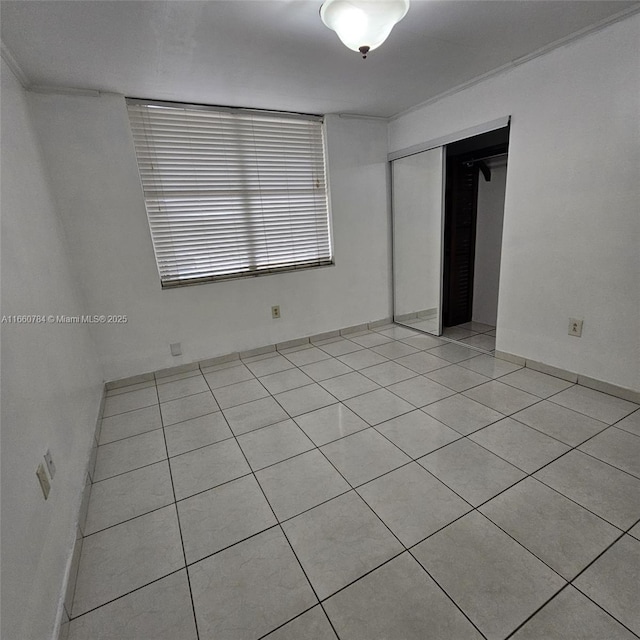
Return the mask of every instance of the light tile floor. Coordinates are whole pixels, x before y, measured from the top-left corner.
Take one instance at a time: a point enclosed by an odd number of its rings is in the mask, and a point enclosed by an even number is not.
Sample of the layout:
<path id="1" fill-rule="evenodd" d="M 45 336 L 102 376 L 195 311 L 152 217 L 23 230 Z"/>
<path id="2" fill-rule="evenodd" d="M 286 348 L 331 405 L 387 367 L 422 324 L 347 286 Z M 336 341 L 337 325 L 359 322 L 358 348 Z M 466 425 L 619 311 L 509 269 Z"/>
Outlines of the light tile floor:
<path id="1" fill-rule="evenodd" d="M 71 640 L 353 640 L 574 639 L 611 640 L 640 637 L 640 429 L 640 410 L 635 404 L 499 360 L 459 343 L 453 344 L 397 326 L 385 327 L 181 374 L 108 392 L 70 622 L 65 630 Z M 459 337 L 468 344 L 487 327 L 468 326 Z"/>

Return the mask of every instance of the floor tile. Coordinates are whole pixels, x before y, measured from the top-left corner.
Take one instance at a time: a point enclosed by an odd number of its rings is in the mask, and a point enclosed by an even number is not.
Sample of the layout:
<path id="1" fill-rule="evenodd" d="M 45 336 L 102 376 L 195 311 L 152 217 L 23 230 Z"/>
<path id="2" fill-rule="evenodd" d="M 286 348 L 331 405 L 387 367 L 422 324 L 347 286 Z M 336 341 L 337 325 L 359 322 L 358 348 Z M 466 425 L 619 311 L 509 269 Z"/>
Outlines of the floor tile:
<path id="1" fill-rule="evenodd" d="M 188 567 L 200 640 L 256 640 L 316 604 L 317 600 L 280 528 L 273 528 Z"/>
<path id="2" fill-rule="evenodd" d="M 509 415 L 540 401 L 538 397 L 502 383 L 498 381 L 494 380 L 464 392 L 464 395 L 505 415 Z"/>
<path id="3" fill-rule="evenodd" d="M 191 395 L 202 392 L 209 391 L 209 387 L 205 379 L 201 374 L 170 382 L 163 383 L 159 383 L 157 387 L 158 395 L 160 402 L 164 402 Z"/>
<path id="4" fill-rule="evenodd" d="M 301 367 L 302 371 L 315 381 L 321 381 L 352 372 L 351 368 L 333 357 L 329 359 L 309 364 Z"/>
<path id="5" fill-rule="evenodd" d="M 160 404 L 163 423 L 165 427 L 180 422 L 205 415 L 220 410 L 211 392 L 206 392 L 193 395 Z"/>
<path id="6" fill-rule="evenodd" d="M 182 536 L 187 563 L 192 563 L 262 531 L 278 523 L 258 484 L 253 475 L 248 475 L 181 501 L 177 504 Z"/>
<path id="7" fill-rule="evenodd" d="M 279 520 L 285 520 L 349 490 L 349 485 L 321 453 L 316 449 L 256 472 L 256 476 Z"/>
<path id="8" fill-rule="evenodd" d="M 523 368 L 504 376 L 499 381 L 521 390 L 542 398 L 546 398 L 560 392 L 573 386 L 574 383 L 527 368 Z"/>
<path id="9" fill-rule="evenodd" d="M 306 434 L 318 447 L 335 440 L 368 428 L 368 424 L 342 403 L 337 403 L 297 417 L 295 421 Z"/>
<path id="10" fill-rule="evenodd" d="M 451 365 L 448 361 L 430 354 L 431 353 L 421 351 L 416 353 L 396 359 L 395 362 L 419 374 L 423 374 Z"/>
<path id="11" fill-rule="evenodd" d="M 214 390 L 213 394 L 220 408 L 224 410 L 235 406 L 263 398 L 269 395 L 269 393 L 258 380 L 251 380 L 237 383 Z"/>
<path id="12" fill-rule="evenodd" d="M 640 575 L 640 541 L 625 535 L 609 549 L 592 565 L 581 575 L 575 580 L 574 585 L 636 634 L 640 634 L 640 607 L 638 607 L 638 579 Z"/>
<path id="13" fill-rule="evenodd" d="M 239 363 L 232 366 L 203 373 L 204 377 L 211 389 L 214 390 L 221 387 L 240 382 L 253 379 L 254 375 L 244 364 Z"/>
<path id="14" fill-rule="evenodd" d="M 482 636 L 478 632 L 414 559 L 405 552 L 329 599 L 323 604 L 341 638 L 348 640 L 423 640 L 430 638 L 441 640 L 481 640 Z"/>
<path id="15" fill-rule="evenodd" d="M 522 368 L 522 365 L 519 365 L 487 355 L 480 355 L 464 361 L 459 365 L 491 378 L 497 378 Z"/>
<path id="16" fill-rule="evenodd" d="M 292 368 L 287 370 L 267 375 L 260 378 L 260 383 L 272 394 L 276 394 L 313 383 L 313 379 L 308 376 L 297 368 Z"/>
<path id="17" fill-rule="evenodd" d="M 175 507 L 171 505 L 84 538 L 72 612 L 74 617 L 79 615 L 166 575 L 184 566 L 184 561 Z"/>
<path id="18" fill-rule="evenodd" d="M 350 335 L 349 339 L 363 347 L 369 348 L 381 345 L 392 341 L 392 338 L 389 337 L 376 332 L 370 332 L 363 335 L 354 335 L 352 338 Z"/>
<path id="19" fill-rule="evenodd" d="M 417 461 L 449 487 L 476 507 L 525 477 L 525 473 L 470 440 L 465 438 L 452 443 L 428 455 L 421 458 Z"/>
<path id="20" fill-rule="evenodd" d="M 494 336 L 490 336 L 486 334 L 482 334 L 476 335 L 462 339 L 461 342 L 482 350 L 487 351 L 491 351 L 495 350 L 496 339 Z"/>
<path id="21" fill-rule="evenodd" d="M 438 346 L 449 344 L 447 341 L 434 336 L 421 334 L 423 335 L 415 335 L 411 337 L 401 339 L 402 342 L 421 350 L 431 349 Z"/>
<path id="22" fill-rule="evenodd" d="M 321 450 L 352 486 L 357 486 L 404 464 L 410 462 L 410 458 L 373 429 L 368 429 L 322 446 Z"/>
<path id="23" fill-rule="evenodd" d="M 503 638 L 511 632 L 565 584 L 560 577 L 511 538 L 477 512 L 473 511 L 414 547 L 413 552 L 419 561 L 485 635 L 490 640 Z"/>
<path id="24" fill-rule="evenodd" d="M 579 447 L 580 450 L 640 478 L 640 438 L 614 426 L 603 431 Z"/>
<path id="25" fill-rule="evenodd" d="M 452 327 L 445 327 L 443 331 L 443 336 L 451 339 L 460 340 L 474 336 L 477 332 L 457 326 Z"/>
<path id="26" fill-rule="evenodd" d="M 562 590 L 559 594 L 517 632 L 512 636 L 512 640 L 539 640 L 543 639 L 584 640 L 632 640 L 636 637 L 600 608 L 573 587 L 569 586 Z"/>
<path id="27" fill-rule="evenodd" d="M 168 463 L 163 461 L 92 484 L 84 533 L 88 535 L 170 504 L 174 501 L 173 488 Z"/>
<path id="28" fill-rule="evenodd" d="M 164 432 L 169 456 L 174 456 L 233 437 L 232 433 L 222 413 L 216 412 L 181 422 L 165 428 Z"/>
<path id="29" fill-rule="evenodd" d="M 268 635 L 264 640 L 338 640 L 324 612 L 320 606 L 316 606 L 310 610 Z"/>
<path id="30" fill-rule="evenodd" d="M 531 406 L 512 415 L 513 419 L 523 423 L 572 446 L 576 446 L 606 428 L 606 424 L 589 417 L 548 401 L 544 401 Z"/>
<path id="31" fill-rule="evenodd" d="M 404 343 L 398 341 L 394 341 L 375 347 L 373 347 L 372 350 L 390 359 L 395 359 L 418 353 L 419 350 Z"/>
<path id="32" fill-rule="evenodd" d="M 606 423 L 611 424 L 625 417 L 637 409 L 638 405 L 616 397 L 578 385 L 574 386 L 554 396 L 551 401 L 579 412 Z"/>
<path id="33" fill-rule="evenodd" d="M 344 401 L 344 403 L 362 418 L 371 425 L 375 425 L 402 414 L 414 410 L 412 405 L 388 391 L 384 389 L 380 389 Z"/>
<path id="34" fill-rule="evenodd" d="M 571 580 L 613 542 L 621 534 L 620 530 L 533 478 L 527 478 L 479 508 L 481 512 L 535 555 L 566 579 Z"/>
<path id="35" fill-rule="evenodd" d="M 279 354 L 273 354 L 268 357 L 254 361 L 249 362 L 245 361 L 247 367 L 256 377 L 260 377 L 292 368 L 294 365 L 290 360 Z"/>
<path id="36" fill-rule="evenodd" d="M 321 601 L 402 551 L 402 546 L 359 496 L 353 491 L 314 508 L 284 523 L 283 528 L 303 568 Z"/>
<path id="37" fill-rule="evenodd" d="M 253 431 L 238 437 L 238 442 L 253 470 L 257 470 L 304 452 L 314 448 L 314 444 L 296 424 L 293 420 L 287 420 L 282 422 Z"/>
<path id="38" fill-rule="evenodd" d="M 362 369 L 361 373 L 372 380 L 376 383 L 382 386 L 390 385 L 416 376 L 415 372 L 392 361 L 386 361 L 386 362 Z"/>
<path id="39" fill-rule="evenodd" d="M 628 531 L 628 534 L 639 540 L 640 540 L 640 522 L 633 527 Z"/>
<path id="40" fill-rule="evenodd" d="M 462 345 L 453 343 L 449 343 L 429 350 L 429 353 L 453 363 L 457 363 L 477 356 L 479 352 L 477 350 L 471 349 Z"/>
<path id="41" fill-rule="evenodd" d="M 71 621 L 68 640 L 152 640 L 197 640 L 197 636 L 186 570 L 181 570 L 151 584 Z"/>
<path id="42" fill-rule="evenodd" d="M 251 472 L 251 470 L 240 448 L 235 440 L 230 439 L 170 458 L 170 463 L 176 498 L 179 500 L 229 481 Z"/>
<path id="43" fill-rule="evenodd" d="M 554 439 L 509 418 L 506 418 L 470 435 L 470 439 L 491 451 L 529 474 L 534 472 L 569 450 L 568 446 Z"/>
<path id="44" fill-rule="evenodd" d="M 411 463 L 382 476 L 360 487 L 358 491 L 362 497 L 406 547 L 412 546 L 464 514 L 471 510 L 472 507 L 416 463 Z"/>
<path id="45" fill-rule="evenodd" d="M 535 477 L 616 526 L 626 529 L 640 518 L 640 480 L 590 456 L 577 451 L 571 451 L 535 474 Z"/>
<path id="46" fill-rule="evenodd" d="M 347 339 L 338 339 L 329 343 L 316 345 L 321 349 L 333 357 L 337 357 L 363 349 L 364 348 L 360 345 Z"/>
<path id="47" fill-rule="evenodd" d="M 395 340 L 399 340 L 416 336 L 419 336 L 420 334 L 414 330 L 404 327 L 396 325 L 391 326 L 391 327 L 377 331 L 381 334 L 387 337 L 391 338 Z"/>
<path id="48" fill-rule="evenodd" d="M 147 432 L 162 427 L 159 405 L 151 406 L 116 415 L 103 419 L 101 424 L 99 444 L 105 444 L 125 438 Z"/>
<path id="49" fill-rule="evenodd" d="M 272 398 L 268 397 L 250 402 L 228 409 L 223 412 L 233 432 L 237 435 L 243 434 L 258 428 L 286 420 L 289 417 L 282 407 Z"/>
<path id="50" fill-rule="evenodd" d="M 413 378 L 399 383 L 390 385 L 387 389 L 417 407 L 422 407 L 455 394 L 454 391 L 423 376 L 417 376 Z"/>
<path id="51" fill-rule="evenodd" d="M 159 429 L 104 445 L 98 447 L 96 463 L 93 478 L 95 482 L 157 462 L 167 458 L 166 449 L 162 430 Z"/>
<path id="52" fill-rule="evenodd" d="M 359 370 L 383 363 L 388 361 L 385 357 L 368 349 L 363 349 L 338 357 L 338 360 L 355 370 Z"/>
<path id="53" fill-rule="evenodd" d="M 488 324 L 474 321 L 470 321 L 456 326 L 460 328 L 465 329 L 480 333 L 484 333 L 495 329 L 495 326 Z"/>
<path id="54" fill-rule="evenodd" d="M 420 410 L 415 410 L 392 419 L 377 426 L 376 429 L 412 458 L 417 458 L 437 449 L 461 437 L 459 433 L 451 429 Z"/>
<path id="55" fill-rule="evenodd" d="M 336 403 L 338 401 L 332 395 L 318 384 L 309 385 L 278 394 L 274 397 L 277 401 L 292 418 L 302 414 Z"/>
<path id="56" fill-rule="evenodd" d="M 489 381 L 489 378 L 458 365 L 451 365 L 426 374 L 426 377 L 458 392 L 464 391 L 473 387 Z"/>
<path id="57" fill-rule="evenodd" d="M 628 432 L 640 436 L 640 411 L 639 409 L 619 422 L 617 422 L 615 426 Z"/>
<path id="58" fill-rule="evenodd" d="M 502 414 L 491 409 L 462 395 L 456 395 L 423 407 L 425 412 L 462 434 L 467 435 L 503 418 Z"/>
<path id="59" fill-rule="evenodd" d="M 109 397 L 106 397 L 103 414 L 103 418 L 153 405 L 158 403 L 158 397 L 155 387 L 149 387 L 138 390 Z"/>
<path id="60" fill-rule="evenodd" d="M 288 360 L 298 367 L 321 361 L 332 357 L 324 351 L 316 347 L 311 346 L 311 347 L 288 353 L 285 356 Z"/>
<path id="61" fill-rule="evenodd" d="M 439 319 L 435 317 L 429 318 L 417 318 L 414 320 L 403 322 L 405 324 L 418 331 L 429 333 L 434 335 L 438 335 L 440 328 L 440 324 Z"/>
<path id="62" fill-rule="evenodd" d="M 339 400 L 344 400 L 380 388 L 377 384 L 365 376 L 358 372 L 354 372 L 326 380 L 319 384 Z"/>

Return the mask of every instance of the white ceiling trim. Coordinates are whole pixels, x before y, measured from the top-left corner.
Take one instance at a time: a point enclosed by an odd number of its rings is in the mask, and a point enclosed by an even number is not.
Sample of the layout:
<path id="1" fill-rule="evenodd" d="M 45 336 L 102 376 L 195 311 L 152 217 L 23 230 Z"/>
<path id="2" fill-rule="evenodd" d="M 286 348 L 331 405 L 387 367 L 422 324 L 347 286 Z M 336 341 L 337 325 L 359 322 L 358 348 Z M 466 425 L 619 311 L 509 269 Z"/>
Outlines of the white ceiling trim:
<path id="1" fill-rule="evenodd" d="M 387 118 L 390 122 L 395 120 L 478 84 L 486 80 L 503 74 L 524 63 L 552 52 L 557 49 L 572 43 L 640 12 L 640 4 L 622 11 L 549 44 L 486 73 L 475 77 L 468 81 L 439 94 L 427 100 L 395 114 Z"/>
<path id="2" fill-rule="evenodd" d="M 25 89 L 30 89 L 30 82 L 28 77 L 24 72 L 4 42 L 0 40 L 0 55 L 7 64 L 18 80 Z"/>

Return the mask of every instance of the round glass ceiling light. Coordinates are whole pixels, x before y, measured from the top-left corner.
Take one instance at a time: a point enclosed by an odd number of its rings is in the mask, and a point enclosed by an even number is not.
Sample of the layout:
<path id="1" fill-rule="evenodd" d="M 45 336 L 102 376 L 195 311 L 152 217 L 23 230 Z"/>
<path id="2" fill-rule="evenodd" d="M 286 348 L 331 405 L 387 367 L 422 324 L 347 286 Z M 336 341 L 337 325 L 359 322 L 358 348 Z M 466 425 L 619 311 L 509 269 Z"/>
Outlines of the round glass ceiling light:
<path id="1" fill-rule="evenodd" d="M 377 48 L 386 40 L 394 26 L 406 15 L 410 4 L 410 0 L 326 0 L 320 10 L 321 19 L 326 26 L 335 31 L 345 46 L 352 50 L 361 52 L 364 58 L 368 52 Z"/>

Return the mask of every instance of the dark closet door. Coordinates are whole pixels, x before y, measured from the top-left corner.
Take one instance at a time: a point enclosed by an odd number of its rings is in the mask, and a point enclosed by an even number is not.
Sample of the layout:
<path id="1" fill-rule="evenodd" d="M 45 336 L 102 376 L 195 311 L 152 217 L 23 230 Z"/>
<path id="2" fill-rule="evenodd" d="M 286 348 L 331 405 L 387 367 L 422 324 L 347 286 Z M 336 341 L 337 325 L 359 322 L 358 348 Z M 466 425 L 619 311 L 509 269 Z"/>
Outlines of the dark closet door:
<path id="1" fill-rule="evenodd" d="M 452 326 L 471 321 L 473 309 L 473 283 L 475 252 L 477 208 L 478 164 L 460 161 L 454 157 L 447 160 L 446 177 L 446 204 L 447 214 L 445 223 L 444 296 L 443 306 L 444 310 L 444 326 Z"/>

